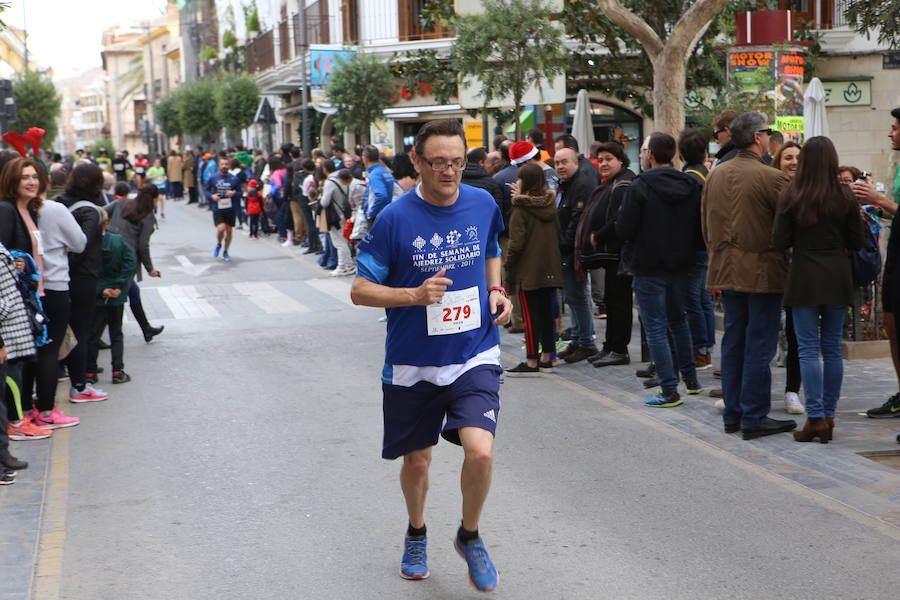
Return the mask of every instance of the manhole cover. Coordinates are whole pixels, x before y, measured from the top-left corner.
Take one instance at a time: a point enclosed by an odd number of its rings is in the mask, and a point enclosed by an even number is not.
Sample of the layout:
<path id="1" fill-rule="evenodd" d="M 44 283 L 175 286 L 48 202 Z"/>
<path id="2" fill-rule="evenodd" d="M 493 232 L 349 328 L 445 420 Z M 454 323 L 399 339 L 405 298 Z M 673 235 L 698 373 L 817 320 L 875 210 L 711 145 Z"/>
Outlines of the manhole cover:
<path id="1" fill-rule="evenodd" d="M 876 451 L 874 452 L 859 452 L 860 455 L 871 460 L 895 469 L 900 470 L 900 451 Z"/>

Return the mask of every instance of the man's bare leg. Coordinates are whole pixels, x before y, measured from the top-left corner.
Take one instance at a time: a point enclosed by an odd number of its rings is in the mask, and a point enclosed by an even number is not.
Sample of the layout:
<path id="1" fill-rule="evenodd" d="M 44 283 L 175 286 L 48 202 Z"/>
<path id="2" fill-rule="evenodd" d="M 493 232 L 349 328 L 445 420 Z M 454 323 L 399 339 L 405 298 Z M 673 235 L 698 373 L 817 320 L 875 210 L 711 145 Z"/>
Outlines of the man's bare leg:
<path id="1" fill-rule="evenodd" d="M 217 243 L 220 244 L 222 243 L 225 232 L 225 224 L 220 224 L 216 226 L 216 235 Z"/>
<path id="2" fill-rule="evenodd" d="M 432 458 L 432 447 L 411 452 L 403 457 L 403 465 L 400 472 L 401 486 L 407 506 L 409 518 L 409 524 L 418 529 L 425 525 L 424 514 L 425 501 L 428 488 L 428 473 Z"/>
<path id="3" fill-rule="evenodd" d="M 232 240 L 233 228 L 227 225 L 224 225 L 224 252 L 228 252 Z"/>
<path id="4" fill-rule="evenodd" d="M 463 498 L 463 519 L 462 524 L 464 529 L 471 532 L 477 531 L 482 510 L 489 492 L 492 476 L 493 450 L 493 435 L 488 431 L 474 427 L 464 427 L 459 430 L 460 439 L 465 452 L 465 457 L 461 474 L 461 487 Z"/>

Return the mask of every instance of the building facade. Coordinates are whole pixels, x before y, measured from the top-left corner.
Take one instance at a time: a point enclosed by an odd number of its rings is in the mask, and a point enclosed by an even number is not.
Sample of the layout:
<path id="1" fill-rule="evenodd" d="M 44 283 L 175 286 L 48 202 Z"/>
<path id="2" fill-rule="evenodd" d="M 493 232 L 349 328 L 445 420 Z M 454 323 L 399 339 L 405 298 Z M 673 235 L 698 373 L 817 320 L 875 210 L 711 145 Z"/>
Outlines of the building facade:
<path id="1" fill-rule="evenodd" d="M 170 2 L 167 14 L 150 22 L 138 22 L 109 28 L 104 32 L 102 53 L 108 128 L 114 147 L 119 150 L 128 150 L 131 154 L 163 151 L 167 149 L 167 138 L 159 132 L 155 119 L 154 105 L 160 98 L 179 85 L 182 80 L 181 39 L 178 7 Z"/>

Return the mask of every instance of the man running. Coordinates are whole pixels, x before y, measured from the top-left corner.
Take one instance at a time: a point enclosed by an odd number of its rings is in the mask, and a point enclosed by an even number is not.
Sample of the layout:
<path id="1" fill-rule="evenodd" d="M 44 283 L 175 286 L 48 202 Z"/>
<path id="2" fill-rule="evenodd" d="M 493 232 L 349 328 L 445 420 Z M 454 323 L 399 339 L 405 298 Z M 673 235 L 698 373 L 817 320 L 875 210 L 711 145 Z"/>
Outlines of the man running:
<path id="1" fill-rule="evenodd" d="M 217 242 L 213 252 L 213 257 L 218 257 L 221 251 L 224 261 L 232 260 L 228 252 L 232 239 L 232 235 L 236 220 L 235 204 L 240 198 L 241 185 L 238 177 L 230 173 L 230 160 L 222 157 L 219 161 L 219 171 L 210 177 L 206 185 L 206 194 L 212 208 Z"/>
<path id="2" fill-rule="evenodd" d="M 494 435 L 499 414 L 500 356 L 498 325 L 507 323 L 513 307 L 501 285 L 499 234 L 503 229 L 502 215 L 489 193 L 460 183 L 466 160 L 465 133 L 455 119 L 428 122 L 416 136 L 412 158 L 422 182 L 382 210 L 360 247 L 357 276 L 350 292 L 354 304 L 387 308 L 388 315 L 385 366 L 382 374 L 384 430 L 382 457 L 389 460 L 403 456 L 400 478 L 409 518 L 399 575 L 407 580 L 428 578 L 424 509 L 433 447 L 441 436 L 465 449 L 462 471 L 462 520 L 453 545 L 467 562 L 471 584 L 481 592 L 495 589 L 498 575 L 478 531 L 480 516 L 490 487 Z"/>

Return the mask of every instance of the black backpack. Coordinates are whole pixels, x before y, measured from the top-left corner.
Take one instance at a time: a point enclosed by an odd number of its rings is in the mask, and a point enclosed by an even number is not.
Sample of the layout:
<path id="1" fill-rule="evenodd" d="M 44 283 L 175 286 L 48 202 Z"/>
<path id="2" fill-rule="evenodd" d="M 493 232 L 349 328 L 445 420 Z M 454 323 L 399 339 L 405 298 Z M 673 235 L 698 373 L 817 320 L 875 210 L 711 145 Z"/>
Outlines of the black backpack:
<path id="1" fill-rule="evenodd" d="M 851 254 L 851 262 L 854 285 L 858 287 L 865 287 L 871 285 L 877 278 L 881 272 L 882 264 L 882 260 L 877 238 L 868 227 L 864 225 L 863 242 L 863 247 L 859 250 Z"/>

